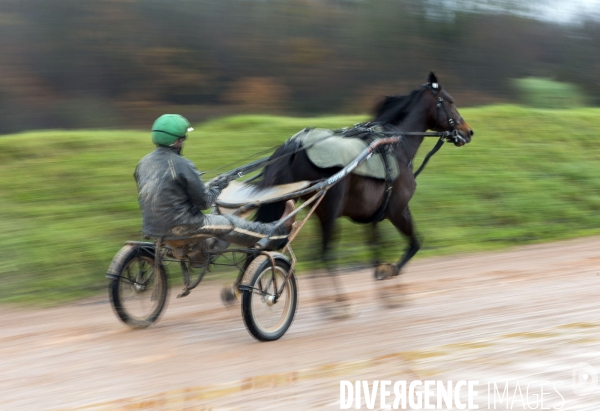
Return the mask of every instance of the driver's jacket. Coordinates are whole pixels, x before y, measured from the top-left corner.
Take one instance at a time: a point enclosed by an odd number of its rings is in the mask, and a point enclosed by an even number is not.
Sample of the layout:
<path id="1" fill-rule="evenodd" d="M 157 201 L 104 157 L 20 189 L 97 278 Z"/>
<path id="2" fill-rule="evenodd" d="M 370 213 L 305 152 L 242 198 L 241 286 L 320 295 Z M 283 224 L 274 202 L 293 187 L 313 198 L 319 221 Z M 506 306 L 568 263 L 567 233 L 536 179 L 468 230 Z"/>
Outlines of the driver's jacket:
<path id="1" fill-rule="evenodd" d="M 142 212 L 143 226 L 143 233 L 150 236 L 162 236 L 172 234 L 172 228 L 181 225 L 203 225 L 205 217 L 200 211 L 209 208 L 213 204 L 220 192 L 220 188 L 215 187 L 207 188 L 201 179 L 195 166 L 191 161 L 179 155 L 177 149 L 159 146 L 155 150 L 141 159 L 136 168 L 134 175 L 137 184 L 139 196 L 138 200 Z"/>

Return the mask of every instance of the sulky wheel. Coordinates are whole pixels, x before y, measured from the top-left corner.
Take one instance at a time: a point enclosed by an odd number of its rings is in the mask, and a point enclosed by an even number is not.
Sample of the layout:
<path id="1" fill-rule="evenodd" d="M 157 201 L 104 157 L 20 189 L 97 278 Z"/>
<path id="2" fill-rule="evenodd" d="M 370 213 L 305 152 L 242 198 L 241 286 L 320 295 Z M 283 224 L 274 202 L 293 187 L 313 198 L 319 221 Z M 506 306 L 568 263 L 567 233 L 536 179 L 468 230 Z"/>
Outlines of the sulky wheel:
<path id="1" fill-rule="evenodd" d="M 166 304 L 168 295 L 168 285 L 167 276 L 161 264 L 160 270 L 155 270 L 154 261 L 154 252 L 146 248 L 127 245 L 114 257 L 112 269 L 113 273 L 109 286 L 110 301 L 116 314 L 124 323 L 133 328 L 145 328 L 157 321 Z"/>
<path id="2" fill-rule="evenodd" d="M 262 254 L 256 258 L 245 271 L 243 283 L 247 284 L 252 289 L 246 289 L 242 294 L 242 314 L 244 322 L 250 334 L 260 341 L 273 341 L 282 337 L 291 325 L 297 308 L 297 288 L 295 278 L 292 273 L 286 281 L 286 276 L 291 268 L 287 259 L 276 258 L 275 270 L 272 269 L 271 260 Z M 277 297 L 278 290 L 282 290 L 281 294 Z"/>

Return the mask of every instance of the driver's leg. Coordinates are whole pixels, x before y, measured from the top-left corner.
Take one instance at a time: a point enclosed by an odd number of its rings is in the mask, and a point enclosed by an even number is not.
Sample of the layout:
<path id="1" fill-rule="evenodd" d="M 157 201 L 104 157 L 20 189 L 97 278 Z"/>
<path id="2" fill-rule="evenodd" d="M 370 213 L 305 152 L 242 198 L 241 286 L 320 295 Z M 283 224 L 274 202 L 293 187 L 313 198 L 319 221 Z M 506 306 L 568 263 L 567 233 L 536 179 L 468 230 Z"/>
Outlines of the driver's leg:
<path id="1" fill-rule="evenodd" d="M 185 237 L 191 237 L 201 234 L 212 236 L 229 243 L 233 243 L 247 247 L 252 247 L 259 241 L 267 236 L 275 227 L 277 223 L 266 223 L 250 221 L 230 215 L 205 214 L 200 224 L 184 225 L 177 226 L 172 229 L 174 235 Z M 268 248 L 277 249 L 281 247 L 287 240 L 292 220 L 287 224 L 277 227 L 271 236 Z M 287 216 L 294 208 L 292 201 L 290 205 L 286 204 L 286 211 L 282 217 Z"/>

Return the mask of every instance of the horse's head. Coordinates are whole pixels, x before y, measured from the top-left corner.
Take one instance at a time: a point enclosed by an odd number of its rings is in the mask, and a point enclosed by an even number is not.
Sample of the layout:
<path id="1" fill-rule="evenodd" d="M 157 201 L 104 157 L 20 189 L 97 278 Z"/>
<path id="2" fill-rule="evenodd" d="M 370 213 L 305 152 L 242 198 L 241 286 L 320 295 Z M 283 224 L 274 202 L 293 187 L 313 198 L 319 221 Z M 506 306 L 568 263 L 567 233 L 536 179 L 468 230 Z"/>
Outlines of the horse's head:
<path id="1" fill-rule="evenodd" d="M 434 130 L 439 132 L 448 131 L 454 132 L 454 136 L 449 139 L 458 147 L 470 142 L 473 131 L 460 115 L 455 106 L 452 98 L 439 83 L 435 75 L 432 71 L 428 77 L 427 82 L 419 88 L 404 96 L 387 96 L 376 108 L 374 121 L 389 124 L 406 131 L 419 131 Z"/>
<path id="2" fill-rule="evenodd" d="M 424 97 L 428 102 L 429 109 L 428 118 L 428 128 L 435 131 L 456 131 L 455 137 L 451 137 L 451 141 L 457 146 L 462 146 L 470 142 L 474 133 L 471 127 L 464 120 L 457 110 L 452 97 L 442 87 L 434 73 L 432 71 L 428 77 L 427 82 L 424 86 Z"/>

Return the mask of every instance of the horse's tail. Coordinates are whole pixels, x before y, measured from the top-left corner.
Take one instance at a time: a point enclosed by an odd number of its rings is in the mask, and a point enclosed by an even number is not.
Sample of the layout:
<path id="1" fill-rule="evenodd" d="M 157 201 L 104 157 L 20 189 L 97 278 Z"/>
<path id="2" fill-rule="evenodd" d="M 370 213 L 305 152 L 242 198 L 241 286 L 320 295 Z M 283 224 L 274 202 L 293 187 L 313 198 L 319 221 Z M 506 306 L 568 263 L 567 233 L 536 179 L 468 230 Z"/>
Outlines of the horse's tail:
<path id="1" fill-rule="evenodd" d="M 261 181 L 258 185 L 259 189 L 267 188 L 272 186 L 294 182 L 294 178 L 290 166 L 294 159 L 300 143 L 296 140 L 288 140 L 285 144 L 279 147 L 270 158 L 268 164 L 263 170 L 263 177 Z M 285 201 L 280 201 L 263 205 L 259 207 L 253 220 L 263 222 L 271 222 L 280 219 L 285 209 Z"/>

